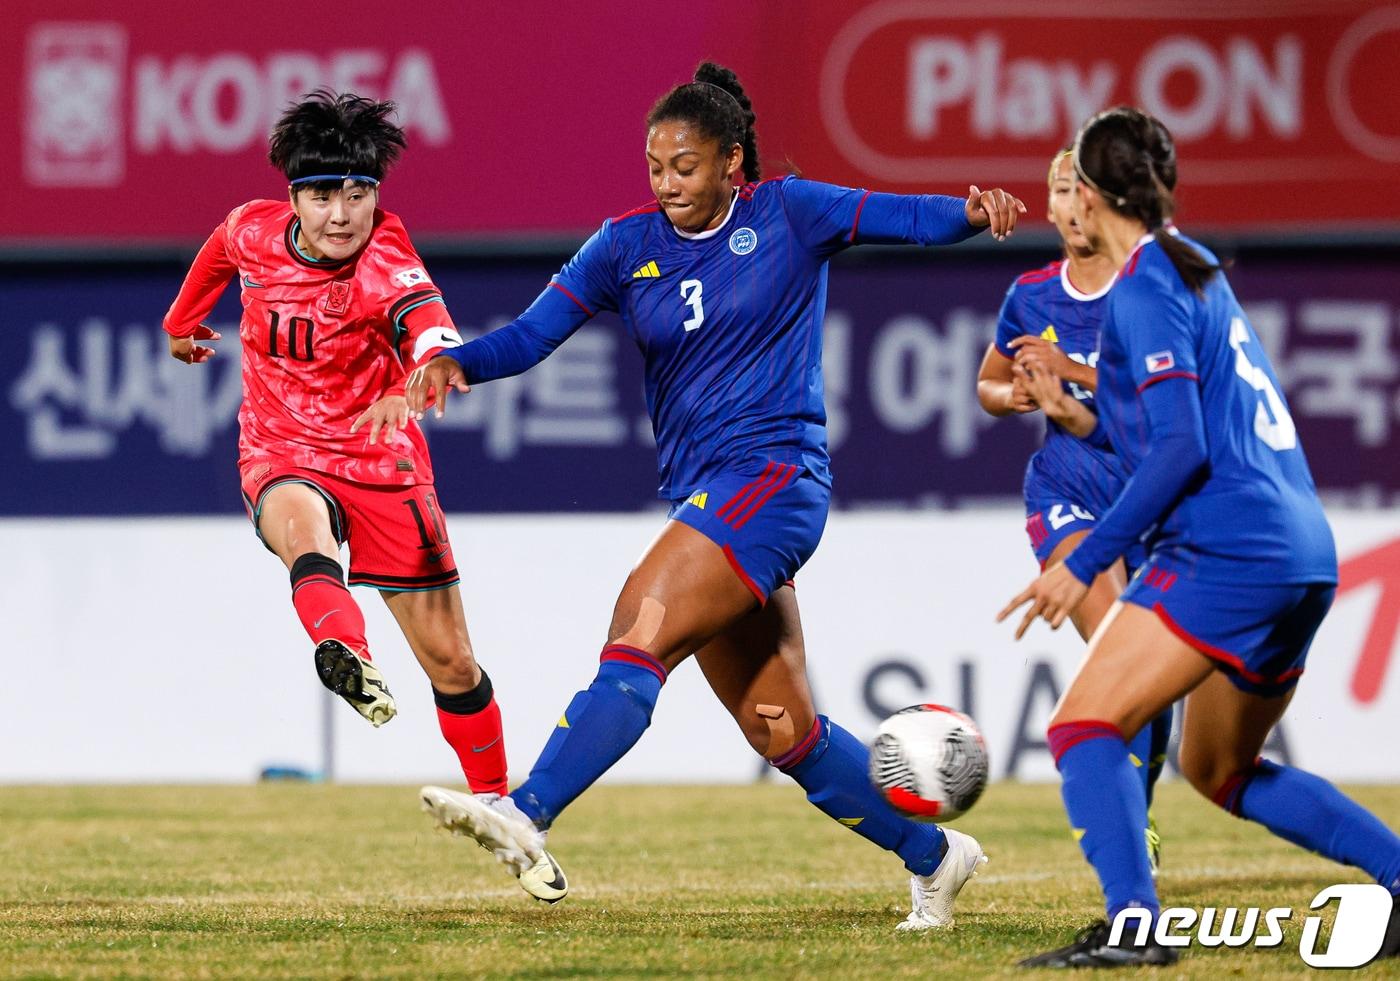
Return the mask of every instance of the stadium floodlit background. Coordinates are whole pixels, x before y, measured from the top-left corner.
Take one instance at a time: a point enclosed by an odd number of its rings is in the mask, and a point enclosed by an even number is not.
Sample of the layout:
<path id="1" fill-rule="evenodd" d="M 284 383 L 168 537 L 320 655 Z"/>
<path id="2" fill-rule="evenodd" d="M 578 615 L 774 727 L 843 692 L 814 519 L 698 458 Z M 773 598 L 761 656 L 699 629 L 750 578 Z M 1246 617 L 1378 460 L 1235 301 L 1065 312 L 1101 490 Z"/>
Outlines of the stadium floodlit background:
<path id="1" fill-rule="evenodd" d="M 1400 6 L 1381 2 L 1104 3 L 1050 7 L 1024 0 L 980 2 L 691 2 L 668 24 L 660 7 L 632 4 L 339 4 L 322 19 L 266 0 L 204 5 L 11 0 L 0 15 L 0 405 L 7 437 L 0 445 L 0 635 L 8 672 L 0 782 L 248 781 L 274 763 L 352 781 L 458 780 L 455 761 L 437 734 L 428 688 L 379 600 L 357 591 L 402 715 L 376 732 L 320 690 L 279 562 L 261 549 L 242 514 L 235 469 L 238 371 L 236 286 L 212 319 L 225 335 L 214 363 L 194 369 L 169 359 L 159 323 L 199 242 L 234 205 L 286 190 L 264 159 L 267 128 L 287 101 L 318 85 L 396 100 L 411 145 L 381 197 L 412 232 L 459 325 L 476 333 L 509 321 L 598 223 L 647 200 L 642 119 L 651 102 L 708 57 L 733 67 L 753 97 L 766 173 L 794 167 L 813 179 L 891 190 L 965 193 L 969 183 L 1007 186 L 1031 207 L 1013 241 L 934 250 L 856 250 L 833 262 L 824 350 L 838 502 L 821 549 L 797 582 L 819 705 L 865 737 L 886 713 L 917 700 L 945 701 L 971 711 L 986 730 L 996 778 L 1051 779 L 1043 726 L 1082 649 L 1075 637 L 1038 628 L 1019 646 L 991 617 L 1035 572 L 1019 512 L 1020 473 L 1041 429 L 1040 418 L 994 421 L 976 407 L 975 376 L 1004 289 L 1017 273 L 1055 259 L 1057 242 L 1043 216 L 1046 163 L 1092 110 L 1127 100 L 1158 114 L 1176 134 L 1181 160 L 1180 224 L 1233 258 L 1232 280 L 1282 379 L 1339 541 L 1343 584 L 1296 703 L 1270 750 L 1339 780 L 1400 782 L 1400 754 L 1352 751 L 1392 741 L 1400 692 L 1400 220 Z M 637 353 L 616 320 L 602 317 L 532 373 L 479 388 L 428 429 L 478 655 L 496 681 L 517 778 L 592 668 L 618 586 L 661 522 Z M 646 782 L 745 782 L 761 768 L 690 666 L 666 687 L 653 729 L 613 777 Z M 718 733 L 702 753 L 693 733 Z"/>

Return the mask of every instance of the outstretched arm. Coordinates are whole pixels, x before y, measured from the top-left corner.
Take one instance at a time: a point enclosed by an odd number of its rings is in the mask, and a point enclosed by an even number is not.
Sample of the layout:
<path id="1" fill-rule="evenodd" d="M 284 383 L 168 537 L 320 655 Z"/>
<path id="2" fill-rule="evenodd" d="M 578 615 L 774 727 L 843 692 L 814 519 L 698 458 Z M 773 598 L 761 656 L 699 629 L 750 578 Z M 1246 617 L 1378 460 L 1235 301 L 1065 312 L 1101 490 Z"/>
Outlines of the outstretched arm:
<path id="1" fill-rule="evenodd" d="M 460 346 L 442 352 L 461 365 L 468 380 L 474 384 L 520 374 L 542 361 L 593 316 L 594 312 L 586 307 L 565 287 L 556 281 L 551 283 L 522 315 L 509 324 Z"/>
<path id="2" fill-rule="evenodd" d="M 522 373 L 545 359 L 592 316 L 564 287 L 553 281 L 520 318 L 494 331 L 459 346 L 446 348 L 410 373 L 405 389 L 409 411 L 421 420 L 428 405 L 435 405 L 437 418 L 444 415 L 447 391 L 469 392 L 471 384 L 494 380 Z"/>
<path id="3" fill-rule="evenodd" d="M 1118 558 L 1170 509 L 1208 462 L 1208 450 L 1198 381 L 1192 376 L 1176 376 L 1144 389 L 1140 396 L 1148 418 L 1151 447 L 1117 499 L 1066 561 L 1069 571 L 1086 584 Z"/>
<path id="4" fill-rule="evenodd" d="M 1025 207 L 1019 200 L 999 189 L 984 192 L 972 186 L 966 199 L 944 195 L 904 195 L 874 192 L 794 178 L 784 180 L 781 186 L 788 217 L 810 247 L 823 254 L 830 254 L 854 244 L 904 244 L 945 245 L 963 241 L 989 226 L 998 239 L 1010 234 Z"/>
<path id="5" fill-rule="evenodd" d="M 599 311 L 617 309 L 618 289 L 613 267 L 610 239 L 611 222 L 607 222 L 588 240 L 520 317 L 500 328 L 460 346 L 447 349 L 410 375 L 406 392 L 410 410 L 420 419 L 426 407 L 436 399 L 436 416 L 443 416 L 445 396 L 451 388 L 464 393 L 470 390 L 470 385 L 518 374 L 541 362 Z"/>
<path id="6" fill-rule="evenodd" d="M 1020 623 L 1015 636 L 1019 639 L 1038 615 L 1058 629 L 1084 596 L 1093 580 L 1169 510 L 1209 462 L 1198 384 L 1193 376 L 1176 375 L 1144 390 L 1141 395 L 1148 417 L 1152 447 L 1115 502 L 1064 562 L 1051 567 L 1019 594 L 997 615 L 1000 622 L 1025 603 L 1031 604 Z"/>

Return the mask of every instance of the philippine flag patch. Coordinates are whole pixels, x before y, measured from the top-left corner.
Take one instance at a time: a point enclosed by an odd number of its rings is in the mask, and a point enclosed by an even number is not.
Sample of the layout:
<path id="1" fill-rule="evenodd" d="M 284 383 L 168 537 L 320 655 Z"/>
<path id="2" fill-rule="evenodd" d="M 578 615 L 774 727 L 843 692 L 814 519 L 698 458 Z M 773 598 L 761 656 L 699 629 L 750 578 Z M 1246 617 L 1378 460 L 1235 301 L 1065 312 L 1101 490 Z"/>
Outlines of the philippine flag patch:
<path id="1" fill-rule="evenodd" d="M 1163 351 L 1149 354 L 1145 358 L 1145 362 L 1147 373 L 1152 374 L 1168 370 L 1174 367 L 1174 358 L 1171 351 Z"/>

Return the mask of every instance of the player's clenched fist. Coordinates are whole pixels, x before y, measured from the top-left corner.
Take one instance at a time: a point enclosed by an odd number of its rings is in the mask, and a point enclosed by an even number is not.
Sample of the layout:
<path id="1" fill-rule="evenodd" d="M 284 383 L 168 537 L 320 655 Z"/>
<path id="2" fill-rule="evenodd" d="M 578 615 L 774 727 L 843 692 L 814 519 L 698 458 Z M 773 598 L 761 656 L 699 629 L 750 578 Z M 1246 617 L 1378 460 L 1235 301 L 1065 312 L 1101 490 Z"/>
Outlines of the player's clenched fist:
<path id="1" fill-rule="evenodd" d="M 416 419 L 422 419 L 428 405 L 435 405 L 435 416 L 440 418 L 444 415 L 447 392 L 452 389 L 465 393 L 470 391 L 462 365 L 452 358 L 440 355 L 413 371 L 409 376 L 405 393 L 410 411 Z"/>
<path id="2" fill-rule="evenodd" d="M 197 340 L 220 340 L 221 335 L 205 324 L 199 324 L 193 335 L 182 337 L 168 336 L 170 355 L 187 364 L 204 363 L 216 354 L 215 349 L 193 343 Z"/>

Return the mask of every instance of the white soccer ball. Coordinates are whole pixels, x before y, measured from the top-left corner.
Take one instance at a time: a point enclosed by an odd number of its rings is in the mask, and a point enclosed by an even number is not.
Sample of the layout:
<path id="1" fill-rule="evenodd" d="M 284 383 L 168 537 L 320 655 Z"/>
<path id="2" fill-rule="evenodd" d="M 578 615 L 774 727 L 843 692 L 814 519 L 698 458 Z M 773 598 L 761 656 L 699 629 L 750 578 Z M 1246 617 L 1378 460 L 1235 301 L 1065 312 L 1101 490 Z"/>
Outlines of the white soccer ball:
<path id="1" fill-rule="evenodd" d="M 878 790 L 898 812 L 916 821 L 943 823 L 957 818 L 971 808 L 980 797 L 988 781 L 989 765 L 984 739 L 972 718 L 951 708 L 935 704 L 911 705 L 882 722 L 870 756 L 870 778 Z"/>

